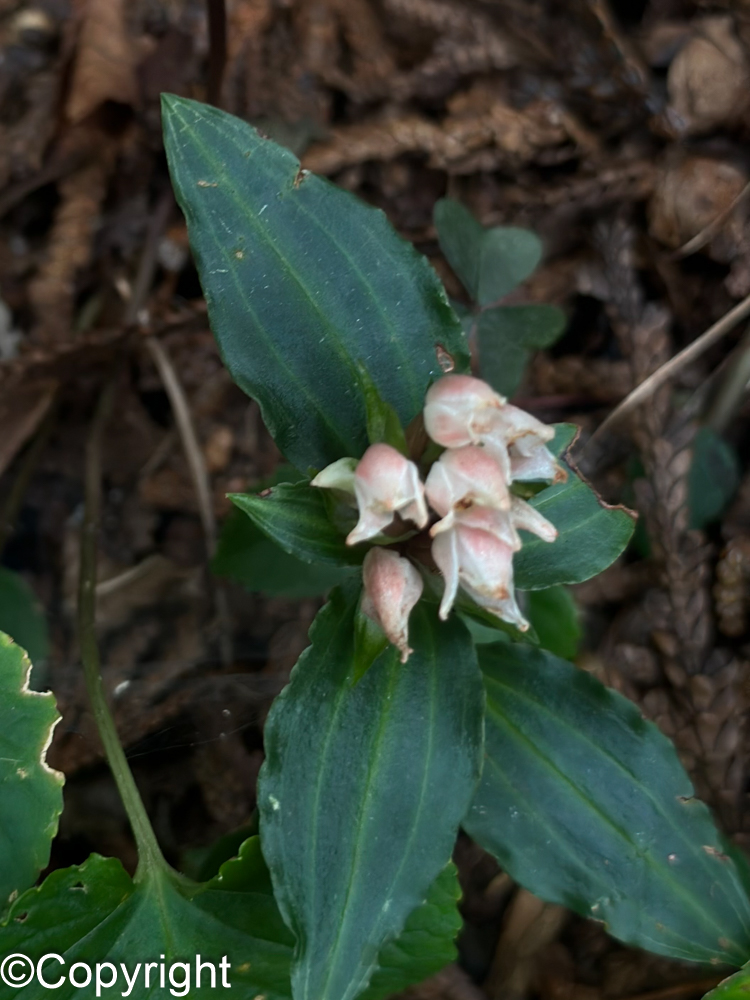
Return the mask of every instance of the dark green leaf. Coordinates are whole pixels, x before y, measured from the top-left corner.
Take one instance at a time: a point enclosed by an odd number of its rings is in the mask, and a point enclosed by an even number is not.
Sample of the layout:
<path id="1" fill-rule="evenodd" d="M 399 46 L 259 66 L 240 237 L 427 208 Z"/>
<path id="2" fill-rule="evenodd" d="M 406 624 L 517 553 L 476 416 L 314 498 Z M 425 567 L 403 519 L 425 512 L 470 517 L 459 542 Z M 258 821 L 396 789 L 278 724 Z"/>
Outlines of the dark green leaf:
<path id="1" fill-rule="evenodd" d="M 458 824 L 471 798 L 481 763 L 483 699 L 473 642 L 458 618 L 441 624 L 433 608 L 420 603 L 411 614 L 410 642 L 415 651 L 405 666 L 391 646 L 356 684 L 352 676 L 354 618 L 358 594 L 336 590 L 310 630 L 312 643 L 293 671 L 291 683 L 274 703 L 265 731 L 266 755 L 258 792 L 264 853 L 272 874 L 280 909 L 298 941 L 292 979 L 295 1000 L 324 997 L 351 1000 L 368 985 L 375 969 L 377 952 L 400 933 L 408 914 L 421 902 L 452 851 Z"/>
<path id="2" fill-rule="evenodd" d="M 47 767 L 45 757 L 58 717 L 53 696 L 28 690 L 28 681 L 31 665 L 24 651 L 0 632 L 0 917 L 11 892 L 24 890 L 31 885 L 48 862 L 51 842 L 56 833 L 62 806 L 63 776 Z"/>
<path id="3" fill-rule="evenodd" d="M 307 563 L 323 563 L 340 567 L 361 564 L 364 553 L 362 546 L 346 546 L 345 535 L 332 522 L 328 512 L 325 490 L 312 487 L 306 483 L 294 484 L 280 484 L 261 495 L 243 494 L 230 494 L 229 499 L 252 520 L 255 525 L 289 554 Z M 352 528 L 356 519 L 356 512 L 352 511 Z"/>
<path id="4" fill-rule="evenodd" d="M 738 488 L 740 480 L 739 462 L 735 450 L 709 427 L 702 427 L 698 431 L 693 442 L 693 453 L 688 485 L 689 491 L 690 528 L 700 529 L 719 519 Z"/>
<path id="5" fill-rule="evenodd" d="M 248 516 L 239 509 L 233 509 L 222 525 L 216 553 L 212 562 L 212 570 L 215 574 L 226 577 L 242 585 L 250 591 L 296 598 L 302 598 L 325 593 L 356 570 L 337 567 L 327 563 L 307 563 L 288 554 L 258 528 Z"/>
<path id="6" fill-rule="evenodd" d="M 464 825 L 471 836 L 498 859 L 511 876 L 539 897 L 604 922 L 610 933 L 626 942 L 665 955 L 689 960 L 741 964 L 750 953 L 750 904 L 747 893 L 747 864 L 719 837 L 706 806 L 699 802 L 670 742 L 628 701 L 585 673 L 546 652 L 515 643 L 480 647 L 479 656 L 488 693 L 486 761 L 481 784 Z"/>
<path id="7" fill-rule="evenodd" d="M 195 989 L 196 953 L 217 968 L 217 987 L 221 989 L 220 959 L 226 955 L 231 967 L 226 976 L 235 997 L 250 1000 L 262 993 L 273 1000 L 289 998 L 289 957 L 293 942 L 269 893 L 268 880 L 256 840 L 247 841 L 239 860 L 226 863 L 213 881 L 200 886 L 165 871 L 151 871 L 144 880 L 134 884 L 117 860 L 92 855 L 82 866 L 53 872 L 38 889 L 32 889 L 19 898 L 11 909 L 6 926 L 0 928 L 0 954 L 23 953 L 35 960 L 48 953 L 59 953 L 66 965 L 51 960 L 45 967 L 46 978 L 53 983 L 68 972 L 73 962 L 112 963 L 118 973 L 118 996 L 128 990 L 119 963 L 124 963 L 132 979 L 137 963 L 142 963 L 131 1000 L 174 997 L 170 991 L 183 982 L 184 969 L 174 970 L 175 984 L 170 982 L 168 970 L 164 988 L 159 988 L 158 966 L 163 956 L 167 971 L 174 962 L 189 963 L 191 977 L 190 997 L 214 997 L 209 970 L 203 972 L 201 989 Z M 33 982 L 20 993 L 0 985 L 0 998 L 21 995 L 26 1000 L 48 997 L 50 991 Z M 61 999 L 81 995 L 67 980 L 54 994 Z M 145 962 L 157 962 L 157 969 L 151 971 L 151 989 L 145 988 Z M 105 983 L 113 973 L 104 970 Z"/>
<path id="8" fill-rule="evenodd" d="M 170 95 L 163 95 L 163 113 L 166 147 L 174 189 L 187 220 L 191 244 L 209 309 L 210 320 L 225 361 L 238 386 L 259 401 L 265 421 L 283 454 L 300 469 L 321 468 L 342 456 L 361 456 L 367 445 L 366 412 L 359 388 L 358 363 L 365 364 L 383 398 L 392 405 L 404 427 L 420 411 L 428 385 L 440 374 L 436 351 L 438 344 L 454 357 L 457 371 L 468 370 L 465 337 L 434 271 L 412 246 L 398 237 L 382 213 L 323 180 L 308 174 L 290 152 L 261 137 L 250 125 L 217 109 Z"/>
<path id="9" fill-rule="evenodd" d="M 402 932 L 396 940 L 384 946 L 378 957 L 377 966 L 369 986 L 361 996 L 361 1000 L 382 1000 L 430 977 L 456 958 L 457 952 L 453 943 L 461 927 L 461 918 L 457 907 L 460 891 L 455 867 L 451 861 L 431 886 L 426 901 L 410 913 Z"/>
<path id="10" fill-rule="evenodd" d="M 581 637 L 581 629 L 578 618 L 578 612 L 573 598 L 568 589 L 560 586 L 542 590 L 528 592 L 526 614 L 538 636 L 540 645 L 545 649 L 564 659 L 573 659 L 577 652 Z"/>
<path id="11" fill-rule="evenodd" d="M 477 318 L 477 329 L 481 375 L 495 390 L 508 397 L 512 396 L 518 388 L 532 351 L 548 347 L 558 339 L 565 328 L 566 320 L 564 313 L 555 306 L 530 304 L 510 307 L 498 307 L 483 311 Z"/>
<path id="12" fill-rule="evenodd" d="M 538 237 L 528 230 L 512 227 L 497 227 L 485 229 L 462 204 L 447 198 L 437 202 L 434 212 L 434 219 L 441 248 L 451 266 L 473 299 L 482 306 L 496 302 L 511 291 L 533 272 L 541 259 L 542 247 Z"/>
<path id="13" fill-rule="evenodd" d="M 27 582 L 18 574 L 4 567 L 0 567 L 0 630 L 6 633 L 20 646 L 27 651 L 36 671 L 49 654 L 49 644 L 47 624 L 44 610 Z"/>
<path id="14" fill-rule="evenodd" d="M 378 624 L 358 610 L 355 617 L 354 630 L 354 645 L 352 675 L 355 682 L 359 681 L 388 646 L 389 642 L 385 634 Z"/>
<path id="15" fill-rule="evenodd" d="M 562 584 L 582 582 L 600 573 L 622 553 L 633 532 L 635 522 L 632 514 L 622 507 L 608 507 L 573 469 L 560 460 L 568 472 L 567 482 L 543 489 L 528 501 L 558 528 L 558 537 L 554 543 L 547 543 L 522 531 L 523 546 L 514 559 L 515 583 L 519 590 L 539 590 Z M 559 425 L 556 439 L 549 448 L 560 455 L 568 446 L 577 429 L 568 425 Z"/>
<path id="16" fill-rule="evenodd" d="M 385 443 L 398 450 L 405 455 L 409 454 L 404 432 L 395 409 L 383 399 L 375 384 L 366 368 L 360 365 L 361 390 L 365 403 L 368 438 L 369 444 L 380 443 Z"/>

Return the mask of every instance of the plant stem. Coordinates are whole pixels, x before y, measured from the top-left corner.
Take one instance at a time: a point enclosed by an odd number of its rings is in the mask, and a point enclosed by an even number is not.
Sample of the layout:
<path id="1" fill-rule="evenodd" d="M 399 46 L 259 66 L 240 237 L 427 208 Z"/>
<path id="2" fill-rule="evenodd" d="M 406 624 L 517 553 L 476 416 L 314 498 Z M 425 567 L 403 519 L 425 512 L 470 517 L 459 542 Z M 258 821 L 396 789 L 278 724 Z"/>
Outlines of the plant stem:
<path id="1" fill-rule="evenodd" d="M 85 511 L 82 529 L 78 609 L 79 638 L 86 685 L 95 721 L 114 777 L 134 834 L 139 857 L 136 882 L 155 870 L 168 870 L 168 866 L 161 852 L 118 736 L 114 721 L 105 698 L 100 669 L 100 658 L 95 629 L 96 595 L 96 560 L 97 536 L 100 514 L 101 476 L 101 445 L 104 430 L 112 410 L 116 387 L 115 379 L 111 378 L 101 393 L 87 443 L 85 482 Z"/>

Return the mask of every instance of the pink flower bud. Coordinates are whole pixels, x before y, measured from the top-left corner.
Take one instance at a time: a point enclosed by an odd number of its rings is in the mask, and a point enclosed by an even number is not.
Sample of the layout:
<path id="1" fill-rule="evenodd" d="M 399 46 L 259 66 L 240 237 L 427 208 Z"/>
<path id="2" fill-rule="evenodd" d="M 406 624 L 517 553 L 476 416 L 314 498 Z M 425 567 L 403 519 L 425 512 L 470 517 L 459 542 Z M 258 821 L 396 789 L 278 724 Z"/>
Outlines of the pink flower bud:
<path id="1" fill-rule="evenodd" d="M 359 510 L 359 521 L 346 540 L 348 545 L 353 545 L 376 536 L 392 522 L 395 513 L 399 513 L 403 519 L 412 521 L 421 529 L 427 525 L 429 517 L 424 497 L 424 487 L 420 480 L 416 465 L 391 446 L 383 443 L 370 445 L 356 468 L 354 479 L 354 489 Z"/>
<path id="2" fill-rule="evenodd" d="M 458 521 L 452 529 L 437 534 L 432 545 L 432 555 L 445 580 L 445 589 L 440 608 L 440 618 L 446 619 L 454 602 L 459 582 L 482 604 L 504 601 L 513 596 L 513 580 L 512 569 L 513 547 L 486 530 L 470 527 Z"/>
<path id="3" fill-rule="evenodd" d="M 529 629 L 529 622 L 523 617 L 512 590 L 506 598 L 496 599 L 488 599 L 482 595 L 473 591 L 470 587 L 466 587 L 467 593 L 474 599 L 476 603 L 502 620 L 514 625 L 519 631 L 524 632 Z"/>
<path id="4" fill-rule="evenodd" d="M 505 403 L 504 398 L 495 393 L 487 383 L 473 377 L 464 375 L 446 375 L 431 386 L 427 392 L 423 415 L 426 431 L 433 441 L 447 448 L 455 448 L 478 443 L 483 435 L 491 429 L 493 413 Z"/>
<path id="5" fill-rule="evenodd" d="M 405 663 L 413 651 L 408 645 L 408 620 L 411 612 L 422 594 L 423 582 L 419 573 L 409 561 L 390 549 L 374 546 L 366 555 L 363 566 L 364 593 L 361 606 L 362 612 L 378 624 L 382 629 L 390 642 L 401 651 L 401 662 Z"/>
<path id="6" fill-rule="evenodd" d="M 518 497 L 513 496 L 511 504 L 510 518 L 515 528 L 525 530 L 534 534 L 546 542 L 554 542 L 558 536 L 558 532 L 554 525 L 545 518 L 533 507 Z"/>
<path id="7" fill-rule="evenodd" d="M 509 510 L 510 498 L 506 479 L 498 463 L 482 448 L 470 445 L 444 452 L 431 468 L 425 484 L 427 499 L 435 511 L 451 523 L 455 511 L 477 505 L 496 510 Z"/>

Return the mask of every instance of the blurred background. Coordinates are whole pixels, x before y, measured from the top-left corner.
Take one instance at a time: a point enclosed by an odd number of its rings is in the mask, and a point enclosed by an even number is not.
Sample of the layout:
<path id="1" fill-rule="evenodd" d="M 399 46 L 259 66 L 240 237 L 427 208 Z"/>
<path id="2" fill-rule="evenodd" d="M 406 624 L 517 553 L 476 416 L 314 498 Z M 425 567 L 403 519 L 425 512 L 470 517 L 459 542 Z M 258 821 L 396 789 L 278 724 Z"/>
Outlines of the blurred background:
<path id="1" fill-rule="evenodd" d="M 469 301 L 441 254 L 431 212 L 446 194 L 466 205 L 485 226 L 527 226 L 544 242 L 543 262 L 503 305 L 548 304 L 563 310 L 566 329 L 545 349 L 525 343 L 513 400 L 547 422 L 570 421 L 583 428 L 573 458 L 606 500 L 638 509 L 640 523 L 628 553 L 601 577 L 555 597 L 552 635 L 566 619 L 564 654 L 628 696 L 675 741 L 685 766 L 724 830 L 742 845 L 748 832 L 750 665 L 750 334 L 741 318 L 750 311 L 750 87 L 750 4 L 743 0 L 285 0 L 0 0 L 0 626 L 30 648 L 36 686 L 53 688 L 62 713 L 49 760 L 67 776 L 66 805 L 51 867 L 81 862 L 91 850 L 117 855 L 133 870 L 134 846 L 89 713 L 78 656 L 75 615 L 86 442 L 98 393 L 115 371 L 116 405 L 104 437 L 104 485 L 97 596 L 105 685 L 148 810 L 170 862 L 189 870 L 218 837 L 252 827 L 264 715 L 302 649 L 332 576 L 284 564 L 277 549 L 231 513 L 226 493 L 263 488 L 284 472 L 255 404 L 234 387 L 216 352 L 182 219 L 171 194 L 160 132 L 159 94 L 168 91 L 220 105 L 292 149 L 307 167 L 383 209 L 400 233 L 427 255 L 459 305 Z M 722 976 L 628 950 L 599 928 L 518 890 L 490 857 L 462 837 L 455 852 L 465 894 L 460 963 L 411 993 L 450 1000 L 698 997 Z M 632 389 L 717 322 L 720 335 L 630 414 L 590 437 Z M 469 323 L 476 370 L 488 377 L 502 365 L 502 347 Z"/>

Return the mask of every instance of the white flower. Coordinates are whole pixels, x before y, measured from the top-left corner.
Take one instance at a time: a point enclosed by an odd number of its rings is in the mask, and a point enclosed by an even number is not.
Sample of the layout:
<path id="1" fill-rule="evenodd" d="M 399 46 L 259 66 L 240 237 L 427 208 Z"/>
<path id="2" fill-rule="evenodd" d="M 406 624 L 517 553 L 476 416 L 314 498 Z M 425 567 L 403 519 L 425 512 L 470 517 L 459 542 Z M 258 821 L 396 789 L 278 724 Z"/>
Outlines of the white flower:
<path id="1" fill-rule="evenodd" d="M 401 651 L 401 662 L 405 663 L 413 651 L 408 645 L 408 625 L 409 615 L 422 594 L 423 582 L 419 573 L 411 563 L 391 549 L 376 546 L 368 551 L 363 564 L 364 592 L 361 607 L 361 611 L 381 627 L 389 641 Z"/>
<path id="2" fill-rule="evenodd" d="M 445 588 L 440 607 L 440 617 L 446 619 L 455 600 L 459 585 L 482 607 L 523 631 L 529 627 L 515 600 L 512 557 L 522 547 L 517 528 L 533 532 L 545 541 L 552 542 L 557 536 L 557 529 L 529 504 L 517 497 L 512 497 L 510 511 L 505 511 L 476 506 L 455 510 L 450 524 L 448 517 L 434 525 L 430 532 L 434 539 L 432 549 L 433 559 L 444 576 Z"/>
<path id="3" fill-rule="evenodd" d="M 465 588 L 482 604 L 506 600 L 513 596 L 513 570 L 512 563 L 514 547 L 501 539 L 491 531 L 469 526 L 458 521 L 452 528 L 436 535 L 432 547 L 432 555 L 445 580 L 445 588 L 440 607 L 440 616 L 443 620 L 447 618 L 455 599 L 459 583 Z"/>
<path id="4" fill-rule="evenodd" d="M 480 506 L 496 510 L 509 510 L 511 502 L 506 479 L 498 463 L 482 448 L 471 445 L 445 451 L 430 469 L 425 486 L 426 496 L 433 509 L 445 519 L 448 525 L 452 524 L 456 511 L 473 506 Z"/>
<path id="5" fill-rule="evenodd" d="M 346 457 L 334 462 L 323 469 L 312 479 L 310 485 L 319 488 L 334 489 L 344 493 L 354 498 L 354 488 L 355 473 L 358 462 L 356 458 Z"/>
<path id="6" fill-rule="evenodd" d="M 528 531 L 536 535 L 544 541 L 551 543 L 557 539 L 558 532 L 554 525 L 540 514 L 538 510 L 520 498 L 513 496 L 511 502 L 510 517 L 514 528 Z"/>
<path id="7" fill-rule="evenodd" d="M 424 496 L 424 489 L 416 465 L 391 446 L 383 443 L 377 443 L 369 447 L 356 467 L 354 478 L 354 490 L 359 510 L 359 521 L 346 540 L 350 546 L 374 537 L 391 524 L 394 514 L 398 513 L 403 519 L 412 521 L 421 529 L 427 526 L 429 518 Z"/>
<path id="8" fill-rule="evenodd" d="M 517 480 L 563 481 L 567 476 L 545 445 L 554 438 L 554 429 L 520 408 L 511 405 L 482 380 L 462 375 L 446 375 L 431 386 L 427 393 L 424 414 L 425 429 L 433 441 L 451 450 L 470 445 L 482 445 L 500 467 L 507 483 Z"/>
<path id="9" fill-rule="evenodd" d="M 491 430 L 493 413 L 505 404 L 505 399 L 496 393 L 482 380 L 467 375 L 446 375 L 433 384 L 428 390 L 423 413 L 425 429 L 432 440 L 447 448 L 456 448 L 481 442 L 482 436 Z"/>

